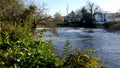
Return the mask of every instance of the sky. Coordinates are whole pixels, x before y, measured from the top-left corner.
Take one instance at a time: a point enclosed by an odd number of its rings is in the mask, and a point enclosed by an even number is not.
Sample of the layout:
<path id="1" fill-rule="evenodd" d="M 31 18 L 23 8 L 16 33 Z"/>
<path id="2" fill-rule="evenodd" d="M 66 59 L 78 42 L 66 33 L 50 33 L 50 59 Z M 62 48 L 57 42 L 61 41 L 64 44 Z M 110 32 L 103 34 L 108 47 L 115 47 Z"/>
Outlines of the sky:
<path id="1" fill-rule="evenodd" d="M 68 4 L 69 10 L 68 9 L 69 14 L 72 10 L 74 11 L 78 9 L 79 9 L 87 4 L 87 2 L 92 2 L 99 6 L 103 11 L 114 12 L 120 11 L 120 0 L 34 0 L 36 4 L 37 2 L 38 5 L 43 3 L 46 4 L 46 8 L 48 9 L 48 13 L 51 15 L 53 15 L 57 12 L 61 13 L 62 15 L 66 15 L 67 13 L 66 9 Z"/>

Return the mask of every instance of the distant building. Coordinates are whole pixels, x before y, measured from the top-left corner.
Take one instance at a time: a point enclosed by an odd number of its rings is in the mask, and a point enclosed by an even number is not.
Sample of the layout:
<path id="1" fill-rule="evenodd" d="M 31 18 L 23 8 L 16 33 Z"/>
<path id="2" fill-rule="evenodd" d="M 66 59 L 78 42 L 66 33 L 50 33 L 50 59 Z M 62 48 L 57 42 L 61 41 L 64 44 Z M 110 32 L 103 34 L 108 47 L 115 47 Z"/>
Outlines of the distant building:
<path id="1" fill-rule="evenodd" d="M 95 17 L 95 23 L 103 24 L 104 23 L 111 21 L 120 21 L 120 13 L 105 13 L 103 14 L 96 14 Z"/>
<path id="2" fill-rule="evenodd" d="M 120 21 L 120 13 L 103 13 L 101 14 L 96 14 L 94 18 L 95 19 L 94 23 L 102 24 L 110 21 Z M 70 22 L 79 22 L 81 20 L 81 16 L 79 15 L 80 16 L 76 16 L 76 14 L 72 12 L 66 16 L 64 16 L 64 21 L 69 23 Z"/>

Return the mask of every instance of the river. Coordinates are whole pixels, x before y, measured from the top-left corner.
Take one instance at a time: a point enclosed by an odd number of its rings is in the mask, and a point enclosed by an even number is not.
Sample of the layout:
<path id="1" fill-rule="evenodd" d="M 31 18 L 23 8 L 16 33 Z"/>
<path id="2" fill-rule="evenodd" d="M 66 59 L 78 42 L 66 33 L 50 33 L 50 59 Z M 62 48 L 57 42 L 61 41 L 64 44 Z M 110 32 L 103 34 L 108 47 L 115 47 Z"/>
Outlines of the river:
<path id="1" fill-rule="evenodd" d="M 96 50 L 99 57 L 100 58 L 105 61 L 106 64 L 108 68 L 120 68 L 120 32 L 108 32 L 103 29 L 94 29 L 82 28 L 78 28 L 74 27 L 76 28 L 66 27 L 59 27 L 61 28 L 57 28 L 58 34 L 59 35 L 52 34 L 54 33 L 46 32 L 44 38 L 48 40 L 52 40 L 52 42 L 56 47 L 59 50 L 57 51 L 61 51 L 63 50 L 63 46 L 64 46 L 67 40 L 69 40 L 71 46 L 74 47 L 80 47 L 82 49 L 91 49 L 89 48 Z"/>

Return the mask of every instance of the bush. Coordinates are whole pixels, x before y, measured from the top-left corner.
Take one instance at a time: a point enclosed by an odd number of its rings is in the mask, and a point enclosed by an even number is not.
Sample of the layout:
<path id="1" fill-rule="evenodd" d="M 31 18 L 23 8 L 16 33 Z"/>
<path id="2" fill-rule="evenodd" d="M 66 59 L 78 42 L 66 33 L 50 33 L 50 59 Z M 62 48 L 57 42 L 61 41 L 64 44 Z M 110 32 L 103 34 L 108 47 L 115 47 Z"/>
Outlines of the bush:
<path id="1" fill-rule="evenodd" d="M 120 22 L 118 21 L 111 21 L 103 24 L 104 28 L 110 31 L 113 31 L 120 30 Z"/>
<path id="2" fill-rule="evenodd" d="M 65 57 L 63 66 L 65 67 L 63 68 L 98 68 L 99 66 L 99 61 L 98 63 L 99 58 L 96 57 L 94 53 L 95 53 L 95 50 L 89 49 L 90 50 L 81 51 L 80 48 L 76 48 L 72 50 L 71 48 L 73 48 L 69 45 L 68 41 L 66 44 L 68 44 L 64 46 L 64 57 Z"/>
<path id="3" fill-rule="evenodd" d="M 99 66 L 98 61 L 99 59 L 98 58 L 94 56 L 90 56 L 90 52 L 92 51 L 87 51 L 86 53 L 84 52 L 80 52 L 69 54 L 67 58 L 64 60 L 66 60 L 64 64 L 66 68 L 98 68 L 98 64 Z"/>
<path id="4" fill-rule="evenodd" d="M 10 67 L 27 68 L 36 68 L 36 67 L 40 68 L 49 67 L 53 68 L 54 67 L 58 67 L 57 63 L 58 61 L 58 57 L 54 56 L 54 47 L 51 43 L 46 41 L 41 38 L 38 40 L 33 40 L 33 36 L 32 33 L 31 33 L 25 29 L 26 28 L 11 25 L 11 27 L 5 26 L 2 28 L 1 29 L 0 34 L 1 32 L 0 39 L 0 67 Z"/>
<path id="5" fill-rule="evenodd" d="M 103 24 L 104 28 L 110 29 L 109 28 L 116 23 L 115 21 L 111 21 Z"/>

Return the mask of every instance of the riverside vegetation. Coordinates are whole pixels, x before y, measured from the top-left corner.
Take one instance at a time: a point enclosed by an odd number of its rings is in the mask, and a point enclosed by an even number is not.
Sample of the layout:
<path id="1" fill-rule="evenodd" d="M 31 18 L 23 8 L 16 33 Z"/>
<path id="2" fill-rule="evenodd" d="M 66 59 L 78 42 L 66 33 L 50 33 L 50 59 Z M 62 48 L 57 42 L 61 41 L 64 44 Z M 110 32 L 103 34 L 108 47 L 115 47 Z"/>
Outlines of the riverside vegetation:
<path id="1" fill-rule="evenodd" d="M 111 21 L 106 23 L 105 24 L 104 22 L 103 27 L 109 31 L 119 31 L 120 29 L 120 22 L 118 21 Z"/>
<path id="2" fill-rule="evenodd" d="M 19 0 L 1 0 L 0 3 L 3 5 L 1 6 L 0 7 L 0 14 L 0 36 L 0 68 L 49 68 L 47 67 L 52 68 L 98 68 L 99 66 L 99 58 L 96 57 L 94 53 L 95 53 L 95 50 L 90 49 L 90 50 L 81 51 L 79 48 L 75 48 L 75 49 L 71 51 L 71 47 L 69 46 L 69 42 L 66 42 L 66 44 L 64 47 L 64 51 L 62 55 L 63 56 L 57 55 L 55 53 L 55 48 L 51 41 L 47 41 L 43 38 L 41 37 L 44 35 L 44 31 L 43 29 L 40 33 L 40 38 L 37 40 L 34 39 L 35 35 L 35 28 L 37 24 L 35 23 L 36 19 L 34 18 L 35 16 L 36 7 L 31 5 L 27 8 L 24 7 L 22 3 L 24 2 L 19 2 Z M 44 21 L 39 18 L 36 20 L 42 21 Z M 45 21 L 48 17 L 47 17 L 43 20 Z M 8 5 L 10 6 L 7 6 Z"/>

